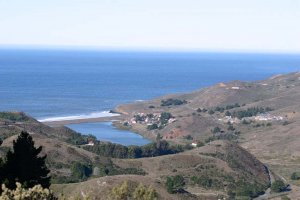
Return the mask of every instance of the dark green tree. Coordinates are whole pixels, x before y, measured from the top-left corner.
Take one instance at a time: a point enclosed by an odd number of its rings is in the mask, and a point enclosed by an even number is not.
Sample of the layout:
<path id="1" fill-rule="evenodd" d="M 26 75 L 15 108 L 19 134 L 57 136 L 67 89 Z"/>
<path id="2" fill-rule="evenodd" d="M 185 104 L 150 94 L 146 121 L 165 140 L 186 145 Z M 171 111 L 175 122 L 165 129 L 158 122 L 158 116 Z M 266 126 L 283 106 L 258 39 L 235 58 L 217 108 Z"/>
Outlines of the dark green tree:
<path id="1" fill-rule="evenodd" d="M 0 159 L 0 185 L 3 181 L 3 174 L 4 176 L 3 171 L 3 162 L 1 157 Z M 2 143 L 2 142 L 1 138 L 0 141 L 0 147 Z M 0 194 L 1 192 L 1 187 L 0 189 Z"/>
<path id="2" fill-rule="evenodd" d="M 9 151 L 6 156 L 5 162 L 3 166 L 4 182 L 8 188 L 13 189 L 16 187 L 15 183 L 20 182 L 24 188 L 30 188 L 36 185 L 40 184 L 44 188 L 49 188 L 50 182 L 51 177 L 48 175 L 50 171 L 46 166 L 45 163 L 46 156 L 39 157 L 40 152 L 42 151 L 42 147 L 34 148 L 34 142 L 32 138 L 28 133 L 23 131 L 18 137 L 16 141 L 13 141 L 13 151 Z"/>

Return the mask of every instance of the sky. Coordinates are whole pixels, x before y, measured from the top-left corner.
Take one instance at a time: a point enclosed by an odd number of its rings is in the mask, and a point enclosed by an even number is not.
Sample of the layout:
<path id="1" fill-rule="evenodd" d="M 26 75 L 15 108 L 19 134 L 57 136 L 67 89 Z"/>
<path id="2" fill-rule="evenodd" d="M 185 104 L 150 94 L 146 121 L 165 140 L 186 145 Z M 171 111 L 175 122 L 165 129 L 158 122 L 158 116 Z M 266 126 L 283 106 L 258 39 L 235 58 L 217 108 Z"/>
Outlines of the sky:
<path id="1" fill-rule="evenodd" d="M 0 46 L 38 46 L 85 47 L 127 49 L 179 50 L 224 51 L 278 52 L 300 52 L 300 0 L 41 0 L 0 0 Z"/>

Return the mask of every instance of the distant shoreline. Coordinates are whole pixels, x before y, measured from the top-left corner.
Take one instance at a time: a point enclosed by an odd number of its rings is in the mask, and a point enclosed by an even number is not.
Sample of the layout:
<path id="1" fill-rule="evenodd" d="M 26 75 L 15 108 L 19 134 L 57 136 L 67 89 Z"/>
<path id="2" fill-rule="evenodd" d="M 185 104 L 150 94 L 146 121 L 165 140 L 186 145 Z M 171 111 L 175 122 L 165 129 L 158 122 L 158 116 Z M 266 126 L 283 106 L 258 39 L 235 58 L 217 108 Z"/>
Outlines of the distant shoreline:
<path id="1" fill-rule="evenodd" d="M 104 117 L 92 118 L 80 119 L 66 120 L 56 121 L 40 122 L 42 123 L 49 126 L 55 126 L 53 127 L 59 126 L 63 126 L 71 124 L 91 123 L 98 122 L 107 122 L 118 121 L 122 119 L 122 116 L 114 116 L 110 117 Z"/>

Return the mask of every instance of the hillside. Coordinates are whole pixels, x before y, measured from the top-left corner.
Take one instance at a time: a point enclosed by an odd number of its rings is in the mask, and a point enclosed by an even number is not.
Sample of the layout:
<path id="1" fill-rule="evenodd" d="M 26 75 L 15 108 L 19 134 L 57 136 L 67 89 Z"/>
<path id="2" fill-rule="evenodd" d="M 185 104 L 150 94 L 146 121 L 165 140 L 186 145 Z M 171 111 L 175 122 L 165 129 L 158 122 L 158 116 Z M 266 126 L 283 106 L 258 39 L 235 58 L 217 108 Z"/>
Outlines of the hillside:
<path id="1" fill-rule="evenodd" d="M 111 188 L 127 180 L 133 185 L 137 186 L 140 183 L 154 187 L 158 193 L 159 199 L 200 199 L 198 198 L 215 199 L 221 196 L 236 195 L 255 196 L 266 190 L 270 183 L 268 171 L 264 165 L 254 157 L 236 144 L 226 141 L 215 141 L 202 147 L 176 154 L 155 157 L 135 159 L 116 159 L 100 156 L 85 150 L 75 143 L 86 141 L 87 137 L 63 127 L 55 128 L 47 126 L 39 122 L 23 113 L 13 112 L 0 112 L 1 120 L 0 136 L 3 143 L 0 148 L 2 156 L 12 145 L 12 141 L 16 138 L 17 134 L 24 130 L 29 132 L 33 138 L 37 146 L 43 146 L 43 154 L 47 154 L 47 164 L 51 171 L 51 174 L 54 182 L 74 181 L 79 182 L 71 178 L 71 168 L 74 163 L 80 163 L 100 168 L 100 173 L 93 174 L 87 182 L 63 184 L 54 184 L 52 187 L 56 194 L 63 193 L 72 196 L 86 194 L 92 192 L 94 199 L 107 199 Z M 168 194 L 165 184 L 168 177 L 173 177 L 177 175 L 182 176 L 185 183 L 180 193 Z M 110 170 L 109 174 L 105 175 L 102 170 Z"/>
<path id="2" fill-rule="evenodd" d="M 0 148 L 0 156 L 5 154 L 5 153 L 12 145 L 13 140 L 15 140 L 18 134 L 22 131 L 26 131 L 30 133 L 35 142 L 36 146 L 42 146 L 43 148 L 42 154 L 47 154 L 47 164 L 51 171 L 52 177 L 60 180 L 64 177 L 69 177 L 71 173 L 70 168 L 73 163 L 78 162 L 88 164 L 98 163 L 100 159 L 102 164 L 106 164 L 110 163 L 110 159 L 102 157 L 101 158 L 97 155 L 78 147 L 75 143 L 81 144 L 87 142 L 87 138 L 76 132 L 65 127 L 52 128 L 41 123 L 22 112 L 0 112 L 0 139 L 4 141 Z"/>
<path id="3" fill-rule="evenodd" d="M 118 106 L 116 110 L 124 114 L 124 120 L 115 126 L 128 128 L 145 136 L 153 139 L 159 133 L 167 140 L 174 143 L 192 143 L 192 141 L 199 141 L 206 142 L 218 139 L 225 139 L 237 141 L 242 146 L 253 154 L 263 162 L 271 166 L 276 171 L 288 179 L 293 171 L 299 170 L 300 166 L 300 145 L 300 100 L 300 72 L 283 75 L 277 75 L 265 80 L 253 82 L 248 82 L 234 81 L 227 83 L 221 83 L 191 93 L 183 94 L 177 94 L 165 96 L 150 101 L 140 102 Z M 165 125 L 161 126 L 161 122 L 148 114 L 153 114 L 159 117 L 163 112 L 167 112 L 171 114 L 173 118 Z M 159 125 L 153 129 L 148 127 L 148 125 L 156 122 Z"/>
<path id="4" fill-rule="evenodd" d="M 85 194 L 91 193 L 98 199 L 108 199 L 109 193 L 112 187 L 126 180 L 134 184 L 141 183 L 154 187 L 158 193 L 160 199 L 215 199 L 222 196 L 226 197 L 229 194 L 235 194 L 238 196 L 249 196 L 254 195 L 260 191 L 264 191 L 268 187 L 270 182 L 268 173 L 264 165 L 250 154 L 235 144 L 224 141 L 216 141 L 208 145 L 182 153 L 151 158 L 131 159 L 115 159 L 114 163 L 124 168 L 138 168 L 142 169 L 147 173 L 145 176 L 129 175 L 125 175 L 110 177 L 103 177 L 89 180 L 89 181 L 80 183 L 63 185 L 53 185 L 52 188 L 57 192 L 67 192 L 68 195 Z M 185 183 L 184 187 L 185 193 L 174 194 L 170 194 L 166 192 L 165 184 L 167 177 L 172 177 L 178 175 L 183 176 Z"/>

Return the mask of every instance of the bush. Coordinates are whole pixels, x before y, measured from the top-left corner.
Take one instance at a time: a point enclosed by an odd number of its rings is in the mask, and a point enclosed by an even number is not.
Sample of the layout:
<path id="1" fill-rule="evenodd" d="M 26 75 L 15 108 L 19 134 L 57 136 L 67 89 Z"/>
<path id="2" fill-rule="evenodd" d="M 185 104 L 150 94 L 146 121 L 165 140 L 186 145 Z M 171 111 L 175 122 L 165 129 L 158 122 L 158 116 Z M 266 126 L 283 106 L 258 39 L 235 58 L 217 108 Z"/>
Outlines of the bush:
<path id="1" fill-rule="evenodd" d="M 286 196 L 283 196 L 282 195 L 281 200 L 292 200 L 290 198 Z"/>
<path id="2" fill-rule="evenodd" d="M 5 119 L 12 121 L 19 121 L 17 122 L 24 121 L 28 121 L 30 118 L 25 115 L 24 113 L 10 112 L 0 112 L 0 118 Z"/>
<path id="3" fill-rule="evenodd" d="M 111 199 L 114 200 L 126 200 L 130 199 L 137 200 L 156 200 L 157 198 L 157 194 L 155 190 L 151 187 L 147 187 L 140 183 L 137 187 L 133 187 L 127 182 L 129 181 L 125 181 L 119 185 L 116 186 L 111 190 L 110 195 Z"/>
<path id="4" fill-rule="evenodd" d="M 168 192 L 171 193 L 178 193 L 182 191 L 185 184 L 183 176 L 179 175 L 177 175 L 173 177 L 167 177 L 166 185 L 167 189 Z"/>
<path id="5" fill-rule="evenodd" d="M 2 185 L 2 193 L 0 197 L 1 200 L 39 200 L 43 199 L 52 200 L 59 200 L 54 195 L 49 189 L 43 189 L 41 185 L 37 185 L 31 188 L 26 189 L 22 187 L 20 183 L 16 183 L 16 188 L 15 190 L 11 190 L 5 187 L 5 185 Z"/>
<path id="6" fill-rule="evenodd" d="M 147 126 L 147 130 L 153 130 L 158 129 L 158 125 L 154 123 L 155 124 L 152 124 Z"/>
<path id="7" fill-rule="evenodd" d="M 167 112 L 162 112 L 161 114 L 160 121 L 162 125 L 163 125 L 167 124 L 169 119 L 173 117 L 172 116 L 171 113 Z"/>
<path id="8" fill-rule="evenodd" d="M 246 110 L 241 110 L 233 112 L 230 116 L 239 118 L 240 119 L 247 117 L 250 117 L 255 116 L 262 113 L 265 113 L 272 110 L 272 109 L 268 107 L 264 108 L 260 107 L 251 107 L 253 108 L 249 108 Z"/>
<path id="9" fill-rule="evenodd" d="M 156 191 L 152 187 L 148 187 L 148 188 L 142 184 L 140 183 L 138 187 L 137 187 L 133 193 L 133 199 L 138 200 L 155 200 L 157 199 L 157 195 Z"/>
<path id="10" fill-rule="evenodd" d="M 271 189 L 272 191 L 278 193 L 283 191 L 287 188 L 286 187 L 285 183 L 281 180 L 276 180 L 273 184 L 272 182 Z"/>
<path id="11" fill-rule="evenodd" d="M 285 126 L 289 124 L 289 122 L 288 121 L 284 121 L 282 125 Z"/>
<path id="12" fill-rule="evenodd" d="M 228 105 L 224 108 L 227 110 L 228 110 L 239 107 L 241 106 L 237 103 L 236 103 L 232 105 Z"/>
<path id="13" fill-rule="evenodd" d="M 213 179 L 210 178 L 206 175 L 204 175 L 199 177 L 193 176 L 191 179 L 191 180 L 194 184 L 198 184 L 200 186 L 206 188 L 211 188 L 213 183 Z"/>
<path id="14" fill-rule="evenodd" d="M 178 105 L 186 104 L 188 102 L 185 100 L 174 99 L 170 98 L 171 99 L 163 100 L 161 102 L 161 106 L 165 106 Z"/>
<path id="15" fill-rule="evenodd" d="M 201 147 L 205 145 L 203 142 L 199 141 L 197 143 L 197 147 Z"/>
<path id="16" fill-rule="evenodd" d="M 71 169 L 72 176 L 73 178 L 78 180 L 81 181 L 86 180 L 92 173 L 92 169 L 91 167 L 81 163 L 77 162 L 76 162 L 72 164 Z"/>
<path id="17" fill-rule="evenodd" d="M 298 173 L 297 172 L 293 172 L 291 176 L 291 180 L 296 180 L 300 179 L 300 177 Z"/>
<path id="18" fill-rule="evenodd" d="M 190 135 L 186 135 L 188 136 L 184 136 L 184 139 L 189 140 L 193 140 L 193 137 Z"/>
<path id="19" fill-rule="evenodd" d="M 112 189 L 110 195 L 112 199 L 117 200 L 124 200 L 129 199 L 126 197 L 129 197 L 129 189 L 128 182 L 126 181 L 121 184 L 113 188 Z"/>
<path id="20" fill-rule="evenodd" d="M 208 114 L 212 115 L 213 113 L 214 115 L 214 111 L 213 110 L 209 110 Z"/>
<path id="21" fill-rule="evenodd" d="M 218 133 L 222 131 L 221 130 L 219 127 L 213 127 L 215 128 L 211 131 L 214 133 Z"/>
<path id="22" fill-rule="evenodd" d="M 242 120 L 242 124 L 247 125 L 251 123 L 251 121 L 248 121 L 244 119 Z"/>
<path id="23" fill-rule="evenodd" d="M 232 114 L 228 111 L 226 111 L 225 114 L 225 116 L 231 116 Z"/>
<path id="24" fill-rule="evenodd" d="M 269 122 L 265 125 L 268 126 L 272 126 L 272 123 Z"/>
<path id="25" fill-rule="evenodd" d="M 229 125 L 227 130 L 230 131 L 234 131 L 236 129 L 231 125 Z"/>

